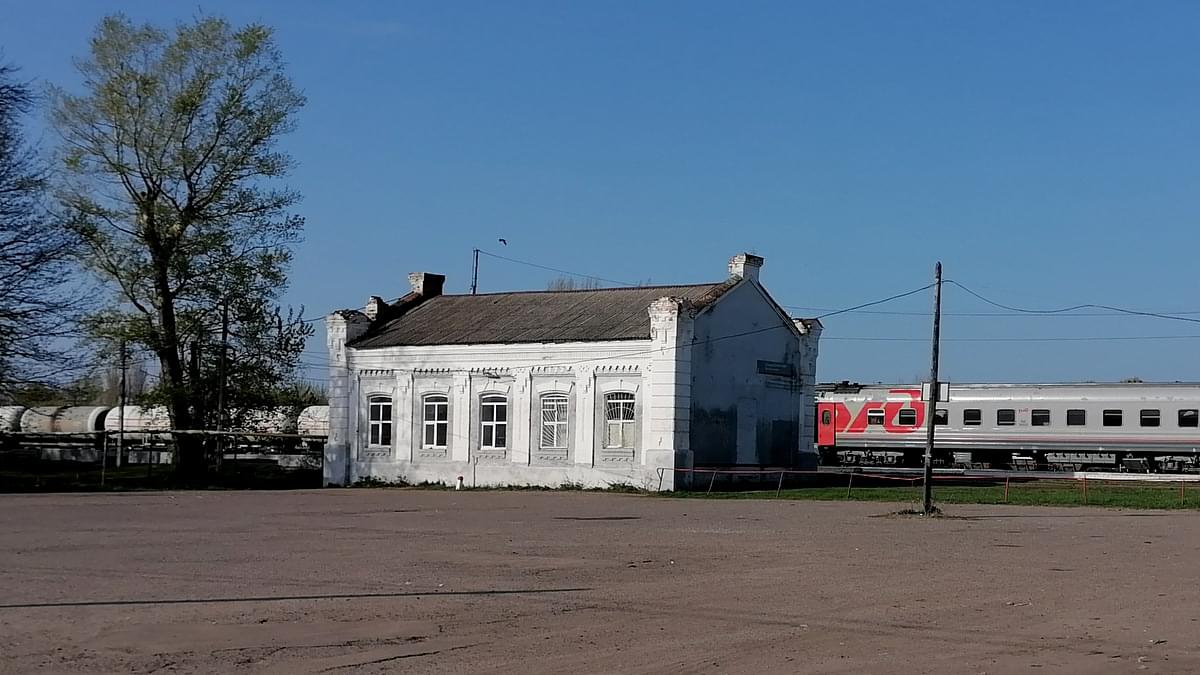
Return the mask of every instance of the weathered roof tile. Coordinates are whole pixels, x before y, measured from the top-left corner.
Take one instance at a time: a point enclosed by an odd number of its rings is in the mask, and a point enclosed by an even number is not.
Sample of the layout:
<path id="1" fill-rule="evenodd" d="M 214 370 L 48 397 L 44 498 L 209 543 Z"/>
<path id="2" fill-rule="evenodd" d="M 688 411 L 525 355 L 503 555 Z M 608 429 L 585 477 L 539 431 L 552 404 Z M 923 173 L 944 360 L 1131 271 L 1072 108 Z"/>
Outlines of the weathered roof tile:
<path id="1" fill-rule="evenodd" d="M 406 310 L 398 317 L 375 326 L 349 346 L 362 349 L 398 346 L 462 344 L 531 343 L 649 339 L 648 307 L 654 300 L 666 296 L 681 298 L 700 308 L 712 303 L 739 280 L 732 279 L 724 282 L 705 284 L 560 291 L 540 291 L 466 295 L 441 295 L 430 298 Z"/>

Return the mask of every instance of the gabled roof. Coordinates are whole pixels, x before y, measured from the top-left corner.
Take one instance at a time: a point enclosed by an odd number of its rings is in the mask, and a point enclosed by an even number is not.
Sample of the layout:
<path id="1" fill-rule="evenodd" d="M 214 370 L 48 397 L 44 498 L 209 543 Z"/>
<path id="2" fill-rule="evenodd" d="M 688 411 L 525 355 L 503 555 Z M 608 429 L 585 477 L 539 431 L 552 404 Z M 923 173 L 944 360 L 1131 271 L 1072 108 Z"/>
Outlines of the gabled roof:
<path id="1" fill-rule="evenodd" d="M 465 295 L 438 295 L 408 307 L 398 308 L 399 316 L 371 327 L 366 334 L 348 346 L 364 349 L 399 346 L 575 342 L 650 339 L 649 304 L 665 296 L 680 298 L 701 309 L 709 305 L 741 280 L 733 278 L 719 283 L 559 291 L 539 291 Z"/>

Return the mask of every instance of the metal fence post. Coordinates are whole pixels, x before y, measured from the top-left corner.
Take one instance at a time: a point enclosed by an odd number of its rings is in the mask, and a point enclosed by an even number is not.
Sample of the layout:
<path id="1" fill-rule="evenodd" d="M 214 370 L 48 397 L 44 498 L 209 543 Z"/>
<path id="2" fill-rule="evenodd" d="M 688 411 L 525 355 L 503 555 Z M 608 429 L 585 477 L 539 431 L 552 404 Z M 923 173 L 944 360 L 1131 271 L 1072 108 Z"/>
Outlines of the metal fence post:
<path id="1" fill-rule="evenodd" d="M 776 498 L 779 498 L 781 493 L 785 472 L 781 470 L 776 494 Z"/>
<path id="2" fill-rule="evenodd" d="M 849 478 L 847 488 L 846 498 L 848 499 L 850 498 L 852 485 L 854 474 L 853 472 L 849 473 Z"/>
<path id="3" fill-rule="evenodd" d="M 1087 505 L 1088 503 L 1088 496 L 1087 477 L 1085 474 L 1082 479 L 1083 495 L 1084 504 Z"/>
<path id="4" fill-rule="evenodd" d="M 717 472 L 713 469 L 708 489 L 706 494 L 711 494 L 711 493 Z"/>
<path id="5" fill-rule="evenodd" d="M 1009 496 L 1010 478 L 1006 477 L 1005 481 L 1004 496 L 1004 503 L 1009 503 Z"/>

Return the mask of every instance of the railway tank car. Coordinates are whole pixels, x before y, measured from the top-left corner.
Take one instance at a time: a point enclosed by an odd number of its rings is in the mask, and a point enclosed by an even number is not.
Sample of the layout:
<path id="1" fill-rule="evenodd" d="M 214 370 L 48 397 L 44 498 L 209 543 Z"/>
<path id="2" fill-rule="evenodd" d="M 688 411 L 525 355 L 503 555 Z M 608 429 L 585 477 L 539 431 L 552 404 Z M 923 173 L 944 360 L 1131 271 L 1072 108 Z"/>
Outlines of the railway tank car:
<path id="1" fill-rule="evenodd" d="M 1003 469 L 1124 470 L 1133 471 L 1200 472 L 1200 384 L 1090 383 L 1082 384 L 950 384 L 948 400 L 938 402 L 932 417 L 937 428 L 934 461 L 937 465 Z M 845 383 L 817 386 L 817 446 L 824 464 L 920 466 L 923 458 L 927 409 L 919 385 L 862 385 Z"/>

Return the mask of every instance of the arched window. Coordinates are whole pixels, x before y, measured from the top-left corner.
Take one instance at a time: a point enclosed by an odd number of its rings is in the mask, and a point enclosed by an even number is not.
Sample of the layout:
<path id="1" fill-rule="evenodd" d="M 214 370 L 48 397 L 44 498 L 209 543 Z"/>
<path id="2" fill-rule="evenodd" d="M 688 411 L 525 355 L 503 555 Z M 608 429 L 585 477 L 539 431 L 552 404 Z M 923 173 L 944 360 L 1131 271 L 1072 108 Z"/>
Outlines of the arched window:
<path id="1" fill-rule="evenodd" d="M 627 392 L 616 392 L 605 395 L 606 425 L 605 448 L 628 448 L 635 446 L 634 429 L 635 419 L 634 394 Z"/>
<path id="2" fill-rule="evenodd" d="M 481 449 L 503 449 L 507 447 L 507 399 L 500 395 L 486 395 L 481 398 Z"/>
<path id="3" fill-rule="evenodd" d="M 541 429 L 541 448 L 563 449 L 567 447 L 568 441 L 568 397 L 561 394 L 548 394 L 541 397 L 542 424 Z"/>
<path id="4" fill-rule="evenodd" d="M 422 418 L 423 430 L 423 447 L 430 448 L 443 448 L 447 447 L 448 427 L 448 398 L 444 395 L 426 395 L 423 400 L 423 414 Z"/>
<path id="5" fill-rule="evenodd" d="M 369 445 L 374 446 L 390 446 L 392 437 L 392 398 L 387 396 L 373 396 L 368 399 Z"/>

